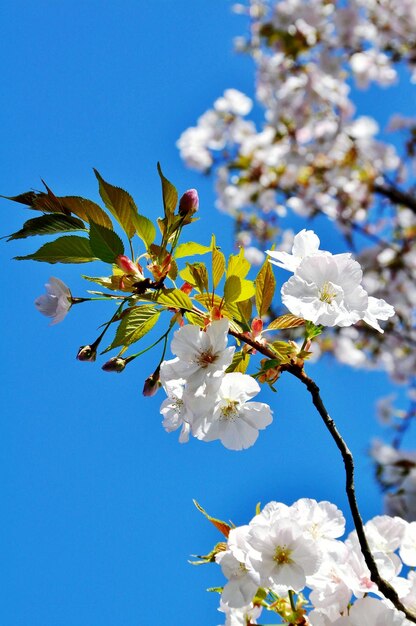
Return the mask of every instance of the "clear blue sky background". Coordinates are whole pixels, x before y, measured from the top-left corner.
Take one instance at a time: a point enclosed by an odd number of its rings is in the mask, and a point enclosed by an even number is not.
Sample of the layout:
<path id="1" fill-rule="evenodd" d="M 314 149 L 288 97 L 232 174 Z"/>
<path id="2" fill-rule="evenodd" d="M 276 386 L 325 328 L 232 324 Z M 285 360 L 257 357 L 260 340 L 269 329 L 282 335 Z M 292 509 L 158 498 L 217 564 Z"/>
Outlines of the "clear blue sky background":
<path id="1" fill-rule="evenodd" d="M 276 420 L 250 451 L 231 453 L 216 442 L 209 445 L 195 440 L 183 447 L 162 429 L 159 408 L 162 398 L 142 399 L 142 383 L 157 362 L 157 353 L 129 366 L 120 377 L 103 373 L 97 364 L 76 362 L 77 347 L 95 339 L 98 325 L 110 317 L 111 304 L 87 304 L 74 308 L 63 324 L 50 328 L 32 305 L 51 275 L 68 282 L 74 295 L 82 296 L 89 287 L 79 276 L 80 272 L 102 275 L 105 266 L 64 266 L 12 261 L 11 257 L 38 249 L 40 238 L 0 245 L 3 268 L 1 320 L 2 328 L 1 507 L 0 560 L 1 582 L 0 623 L 4 626 L 214 626 L 223 620 L 216 609 L 218 598 L 204 590 L 223 583 L 216 566 L 194 568 L 186 562 L 191 554 L 206 553 L 220 537 L 191 504 L 194 497 L 211 513 L 239 524 L 249 520 L 258 501 L 281 500 L 289 503 L 302 496 L 331 500 L 345 510 L 343 466 L 304 390 L 287 376 L 280 379 L 278 395 L 264 393 L 263 400 L 272 403 Z M 41 176 L 58 195 L 73 194 L 98 199 L 92 166 L 110 181 L 131 191 L 143 213 L 155 218 L 161 213 L 160 188 L 155 166 L 158 159 L 180 191 L 197 186 L 201 199 L 200 221 L 189 238 L 207 241 L 213 229 L 226 250 L 232 251 L 232 222 L 215 211 L 212 181 L 184 169 L 174 144 L 178 137 L 229 86 L 253 93 L 251 60 L 233 54 L 232 37 L 245 32 L 244 18 L 231 15 L 231 2 L 190 1 L 37 1 L 7 0 L 1 4 L 0 44 L 2 60 L 2 124 L 0 192 L 9 196 L 40 186 Z M 374 418 L 374 399 L 390 390 L 383 374 L 355 372 L 326 360 L 312 370 L 333 415 L 356 455 L 358 495 L 364 518 L 380 513 L 380 499 L 365 452 L 369 437 L 379 431 Z M 2 200 L 2 234 L 13 232 L 34 213 Z M 327 230 L 320 232 L 324 245 L 338 252 L 343 244 Z M 378 100 L 378 116 L 384 120 L 395 106 Z M 364 113 L 374 111 L 374 103 L 361 97 Z M 399 89 L 394 97 L 404 100 Z"/>

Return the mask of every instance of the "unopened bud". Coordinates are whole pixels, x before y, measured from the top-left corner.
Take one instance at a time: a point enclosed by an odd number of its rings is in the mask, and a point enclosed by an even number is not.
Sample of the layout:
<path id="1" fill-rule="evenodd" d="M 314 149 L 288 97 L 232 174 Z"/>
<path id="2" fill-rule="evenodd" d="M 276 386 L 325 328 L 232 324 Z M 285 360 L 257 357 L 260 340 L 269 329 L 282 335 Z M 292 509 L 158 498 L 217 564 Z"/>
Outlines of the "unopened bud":
<path id="1" fill-rule="evenodd" d="M 78 352 L 76 358 L 81 361 L 95 361 L 96 359 L 96 346 L 92 345 L 86 345 L 80 347 Z"/>
<path id="2" fill-rule="evenodd" d="M 103 371 L 112 372 L 120 373 L 123 371 L 127 364 L 125 359 L 120 357 L 114 357 L 110 359 L 102 366 Z"/>
<path id="3" fill-rule="evenodd" d="M 179 289 L 187 295 L 189 295 L 193 289 L 193 285 L 187 282 L 185 282 Z"/>
<path id="4" fill-rule="evenodd" d="M 133 262 L 130 258 L 125 255 L 118 255 L 115 260 L 115 261 L 119 268 L 123 270 L 126 274 L 143 277 L 142 268 L 137 264 Z"/>
<path id="5" fill-rule="evenodd" d="M 159 380 L 160 376 L 159 371 L 160 373 L 160 368 L 158 367 L 153 374 L 150 375 L 145 381 L 143 389 L 143 396 L 150 397 L 154 396 L 157 392 L 160 386 L 160 382 Z"/>
<path id="6" fill-rule="evenodd" d="M 199 205 L 199 200 L 198 193 L 196 189 L 190 189 L 185 192 L 182 196 L 179 202 L 179 215 L 183 216 L 183 217 L 187 216 L 191 217 L 198 209 Z"/>
<path id="7" fill-rule="evenodd" d="M 252 321 L 252 326 L 251 324 L 253 338 L 257 337 L 262 331 L 263 329 L 263 321 L 259 318 L 254 318 Z"/>

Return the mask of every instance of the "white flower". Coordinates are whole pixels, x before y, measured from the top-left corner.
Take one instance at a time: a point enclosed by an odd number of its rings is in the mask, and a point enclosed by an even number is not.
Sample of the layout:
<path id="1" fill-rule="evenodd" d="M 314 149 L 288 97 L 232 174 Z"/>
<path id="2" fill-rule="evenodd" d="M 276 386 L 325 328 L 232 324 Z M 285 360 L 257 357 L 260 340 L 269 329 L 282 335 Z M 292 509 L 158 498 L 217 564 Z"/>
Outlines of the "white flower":
<path id="1" fill-rule="evenodd" d="M 226 614 L 226 619 L 225 626 L 246 626 L 249 624 L 257 624 L 256 620 L 260 615 L 262 611 L 262 606 L 255 606 L 251 603 L 247 606 L 236 609 L 228 606 L 220 600 L 220 607 L 218 610 Z"/>
<path id="2" fill-rule="evenodd" d="M 362 271 L 359 263 L 350 258 L 348 254 L 335 255 L 319 252 L 304 258 L 299 265 L 295 274 L 282 286 L 281 293 L 283 302 L 292 313 L 311 321 L 315 324 L 321 324 L 327 326 L 350 326 L 364 317 L 368 308 L 368 295 L 361 285 Z"/>
<path id="3" fill-rule="evenodd" d="M 63 320 L 67 314 L 72 304 L 71 299 L 72 297 L 69 288 L 58 278 L 51 277 L 49 281 L 45 286 L 47 293 L 38 297 L 34 304 L 39 311 L 46 316 L 52 318 L 51 325 L 57 324 Z"/>
<path id="4" fill-rule="evenodd" d="M 405 564 L 412 567 L 416 566 L 416 522 L 412 522 L 407 525 L 404 534 L 401 546 L 399 552 L 401 558 Z"/>
<path id="5" fill-rule="evenodd" d="M 163 362 L 161 366 L 161 376 L 168 380 L 167 371 L 172 379 L 184 379 L 189 389 L 197 389 L 209 379 L 218 379 L 219 382 L 225 370 L 231 363 L 235 347 L 226 348 L 229 324 L 227 319 L 222 319 L 211 323 L 209 327 L 205 330 L 190 324 L 184 326 L 175 332 L 171 345 L 172 352 L 177 355 L 177 359 Z"/>
<path id="6" fill-rule="evenodd" d="M 188 443 L 191 427 L 185 404 L 183 399 L 184 389 L 181 384 L 172 384 L 167 387 L 164 387 L 169 397 L 161 404 L 160 412 L 164 417 L 162 424 L 167 432 L 172 432 L 180 428 L 181 428 L 181 432 L 179 438 L 180 443 Z"/>
<path id="7" fill-rule="evenodd" d="M 383 329 L 380 326 L 377 321 L 377 319 L 386 320 L 391 317 L 395 314 L 394 308 L 383 300 L 369 296 L 368 299 L 368 307 L 363 318 L 366 323 L 378 331 L 384 333 Z"/>
<path id="8" fill-rule="evenodd" d="M 193 434 L 200 439 L 207 441 L 220 440 L 227 449 L 240 450 L 252 446 L 258 437 L 258 430 L 266 428 L 272 421 L 272 411 L 268 405 L 260 402 L 246 402 L 259 393 L 260 388 L 257 382 L 250 376 L 240 373 L 230 373 L 224 375 L 216 397 L 213 402 L 211 393 L 198 397 L 189 397 L 189 402 L 193 415 Z"/>
<path id="9" fill-rule="evenodd" d="M 319 251 L 320 240 L 317 235 L 311 230 L 302 229 L 294 238 L 292 250 L 292 254 L 282 251 L 275 251 L 267 250 L 266 252 L 270 257 L 270 262 L 283 269 L 293 272 L 295 272 L 302 260 L 306 257 Z"/>
<path id="10" fill-rule="evenodd" d="M 228 550 L 219 552 L 215 558 L 216 562 L 220 564 L 223 574 L 229 580 L 224 587 L 221 599 L 224 604 L 232 608 L 241 608 L 250 604 L 258 589 L 259 585 L 259 578 L 256 573 L 247 569 L 245 564 L 249 546 L 247 542 L 247 533 L 250 527 L 247 525 L 231 529 L 228 538 Z"/>
<path id="11" fill-rule="evenodd" d="M 256 525 L 252 526 L 247 539 L 252 549 L 247 556 L 250 567 L 259 574 L 261 585 L 269 588 L 280 595 L 291 589 L 296 592 L 302 591 L 306 582 L 306 576 L 314 574 L 318 570 L 321 563 L 321 554 L 313 540 L 307 539 L 301 529 L 296 522 L 290 519 L 283 518 L 276 520 L 268 526 Z"/>
<path id="12" fill-rule="evenodd" d="M 230 114 L 245 116 L 251 111 L 253 103 L 251 99 L 241 92 L 235 89 L 230 88 L 230 89 L 225 90 L 224 95 L 216 100 L 213 107 L 218 111 L 224 113 L 232 113 Z"/>
<path id="13" fill-rule="evenodd" d="M 380 600 L 370 597 L 366 597 L 356 601 L 349 611 L 349 617 L 351 622 L 351 626 L 404 626 L 411 623 L 404 619 L 404 614 L 400 614 L 395 610 L 388 607 Z"/>

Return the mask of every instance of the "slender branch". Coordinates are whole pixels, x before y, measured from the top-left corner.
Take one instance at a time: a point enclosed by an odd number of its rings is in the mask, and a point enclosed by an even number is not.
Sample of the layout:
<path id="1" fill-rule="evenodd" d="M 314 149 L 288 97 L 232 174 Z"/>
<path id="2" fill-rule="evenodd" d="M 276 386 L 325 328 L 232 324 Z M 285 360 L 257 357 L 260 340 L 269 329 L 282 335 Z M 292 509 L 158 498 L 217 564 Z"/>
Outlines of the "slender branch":
<path id="1" fill-rule="evenodd" d="M 396 608 L 404 613 L 409 621 L 416 623 L 416 616 L 412 613 L 408 611 L 401 601 L 395 589 L 386 581 L 381 577 L 367 540 L 365 533 L 362 519 L 359 511 L 355 493 L 354 476 L 354 463 L 352 454 L 336 427 L 334 422 L 328 413 L 324 405 L 319 392 L 319 388 L 313 380 L 307 376 L 303 370 L 296 366 L 283 366 L 286 370 L 300 380 L 306 387 L 311 395 L 313 404 L 323 420 L 325 425 L 342 455 L 346 476 L 346 492 L 350 508 L 363 556 L 367 566 L 370 571 L 371 579 L 377 586 L 383 595 L 393 603 Z"/>
<path id="2" fill-rule="evenodd" d="M 369 546 L 365 533 L 363 523 L 356 499 L 354 479 L 354 463 L 352 454 L 327 411 L 321 398 L 319 388 L 313 380 L 307 376 L 302 367 L 294 364 L 284 364 L 280 366 L 280 370 L 289 372 L 304 384 L 311 395 L 313 403 L 340 452 L 344 463 L 346 478 L 346 492 L 363 557 L 370 572 L 371 580 L 375 583 L 382 594 L 393 603 L 396 608 L 404 613 L 409 621 L 416 623 L 416 615 L 410 613 L 402 603 L 395 589 L 381 577 Z M 275 354 L 268 348 L 241 333 L 229 330 L 229 334 L 252 347 L 269 358 L 275 358 Z"/>
<path id="3" fill-rule="evenodd" d="M 402 191 L 399 189 L 391 185 L 381 184 L 376 183 L 373 188 L 374 192 L 387 198 L 396 204 L 400 204 L 410 209 L 416 213 L 416 197 L 407 192 Z"/>

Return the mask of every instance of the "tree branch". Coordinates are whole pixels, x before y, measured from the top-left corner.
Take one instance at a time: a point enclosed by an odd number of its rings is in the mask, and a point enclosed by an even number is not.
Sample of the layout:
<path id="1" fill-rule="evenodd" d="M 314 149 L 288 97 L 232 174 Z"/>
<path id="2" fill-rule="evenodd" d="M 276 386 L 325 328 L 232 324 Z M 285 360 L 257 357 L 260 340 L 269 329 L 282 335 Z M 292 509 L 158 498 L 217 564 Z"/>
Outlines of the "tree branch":
<path id="1" fill-rule="evenodd" d="M 369 546 L 365 533 L 363 523 L 356 499 L 354 477 L 354 463 L 352 454 L 327 411 L 321 398 L 319 388 L 313 380 L 307 376 L 302 367 L 294 364 L 284 364 L 280 366 L 280 371 L 287 371 L 303 383 L 311 395 L 313 403 L 340 452 L 344 463 L 346 478 L 346 493 L 362 553 L 366 564 L 370 572 L 371 580 L 375 583 L 382 594 L 394 604 L 395 608 L 403 612 L 409 621 L 416 623 L 416 616 L 408 611 L 401 601 L 395 589 L 381 577 Z M 268 358 L 277 358 L 272 350 L 241 333 L 230 330 L 229 334 L 254 348 Z"/>
<path id="2" fill-rule="evenodd" d="M 374 192 L 387 198 L 396 204 L 400 204 L 410 209 L 416 213 L 416 197 L 407 192 L 404 192 L 391 185 L 380 184 L 375 183 L 373 188 Z"/>

